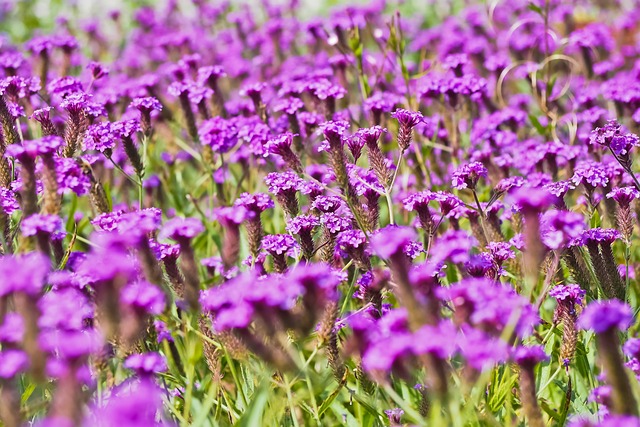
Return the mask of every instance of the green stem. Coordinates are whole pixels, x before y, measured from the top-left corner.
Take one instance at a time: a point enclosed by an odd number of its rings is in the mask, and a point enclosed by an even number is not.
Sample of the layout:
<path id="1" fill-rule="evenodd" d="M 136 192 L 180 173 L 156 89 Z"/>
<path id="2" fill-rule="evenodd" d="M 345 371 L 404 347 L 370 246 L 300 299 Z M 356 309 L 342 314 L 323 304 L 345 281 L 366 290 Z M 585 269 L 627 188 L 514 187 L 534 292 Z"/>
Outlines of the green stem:
<path id="1" fill-rule="evenodd" d="M 286 375 L 282 375 L 285 382 L 287 397 L 288 402 L 292 420 L 295 427 L 300 427 L 296 414 L 295 410 L 295 406 L 293 402 L 293 398 L 291 392 L 291 385 L 286 377 Z"/>
<path id="2" fill-rule="evenodd" d="M 226 359 L 230 369 L 232 377 L 236 386 L 240 392 L 242 400 L 244 404 L 245 408 L 248 407 L 248 401 L 243 388 L 239 380 L 237 372 L 233 361 L 229 354 L 227 349 L 223 347 L 225 355 L 225 359 Z"/>
<path id="3" fill-rule="evenodd" d="M 404 154 L 404 150 L 402 150 L 398 159 L 394 173 L 391 181 L 387 188 L 385 188 L 385 196 L 387 203 L 389 215 L 389 220 L 390 224 L 395 224 L 393 209 L 393 203 L 391 197 L 391 193 L 401 165 Z"/>

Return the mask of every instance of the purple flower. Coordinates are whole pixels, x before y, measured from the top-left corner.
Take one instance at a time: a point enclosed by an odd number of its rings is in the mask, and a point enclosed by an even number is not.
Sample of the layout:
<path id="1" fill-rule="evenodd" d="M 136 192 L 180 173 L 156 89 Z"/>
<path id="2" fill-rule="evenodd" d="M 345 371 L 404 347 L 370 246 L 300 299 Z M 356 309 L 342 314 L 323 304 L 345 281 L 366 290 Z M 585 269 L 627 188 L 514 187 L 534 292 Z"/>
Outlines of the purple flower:
<path id="1" fill-rule="evenodd" d="M 509 348 L 506 343 L 498 338 L 493 337 L 477 329 L 469 327 L 464 327 L 458 337 L 457 341 L 461 354 L 466 360 L 469 365 L 478 371 L 482 371 L 491 367 L 497 363 L 503 362 L 507 360 L 509 356 Z"/>
<path id="2" fill-rule="evenodd" d="M 513 358 L 519 365 L 524 366 L 534 366 L 539 363 L 549 360 L 549 356 L 544 352 L 544 348 L 541 346 L 518 346 L 513 353 Z"/>
<path id="3" fill-rule="evenodd" d="M 270 253 L 270 254 L 281 255 L 285 254 L 290 255 L 297 247 L 297 242 L 291 235 L 287 234 L 277 234 L 273 235 L 267 235 L 263 237 L 262 242 L 262 249 Z"/>
<path id="4" fill-rule="evenodd" d="M 38 340 L 40 346 L 43 350 L 64 360 L 72 361 L 84 358 L 100 351 L 103 347 L 104 343 L 104 339 L 96 329 L 75 330 L 53 329 L 49 329 L 45 331 L 42 331 Z"/>
<path id="5" fill-rule="evenodd" d="M 390 115 L 399 121 L 399 128 L 397 138 L 399 147 L 403 153 L 410 145 L 412 137 L 412 130 L 417 124 L 423 120 L 423 115 L 419 112 L 413 112 L 403 109 L 399 109 Z"/>
<path id="6" fill-rule="evenodd" d="M 50 120 L 50 116 L 49 112 L 53 110 L 54 110 L 54 108 L 50 106 L 45 106 L 47 107 L 40 108 L 34 111 L 32 115 L 29 118 L 37 121 L 41 123 L 45 122 Z"/>
<path id="7" fill-rule="evenodd" d="M 216 220 L 226 227 L 239 225 L 245 221 L 250 220 L 254 218 L 256 214 L 255 212 L 248 209 L 243 206 L 235 206 L 231 207 L 221 207 L 214 210 L 214 215 Z"/>
<path id="8" fill-rule="evenodd" d="M 125 213 L 117 216 L 117 227 L 120 234 L 136 236 L 140 238 L 146 238 L 146 236 L 158 230 L 162 222 L 162 213 L 160 209 L 156 208 L 149 208 L 138 211 Z"/>
<path id="9" fill-rule="evenodd" d="M 391 117 L 397 119 L 400 125 L 400 126 L 404 126 L 410 129 L 414 127 L 423 120 L 423 115 L 419 111 L 415 112 L 404 109 L 398 109 L 390 115 Z"/>
<path id="10" fill-rule="evenodd" d="M 96 80 L 100 79 L 108 75 L 110 71 L 109 68 L 104 65 L 100 63 L 95 61 L 91 61 L 87 66 L 86 68 L 90 71 L 93 79 Z"/>
<path id="11" fill-rule="evenodd" d="M 588 187 L 606 187 L 610 179 L 606 169 L 601 163 L 590 161 L 585 161 L 578 164 L 571 180 L 575 186 L 582 184 Z"/>
<path id="12" fill-rule="evenodd" d="M 157 286 L 148 282 L 141 280 L 128 284 L 121 292 L 120 299 L 122 303 L 131 307 L 140 312 L 154 315 L 158 315 L 162 313 L 166 305 L 165 295 Z"/>
<path id="13" fill-rule="evenodd" d="M 265 144 L 266 154 L 274 154 L 279 155 L 284 157 L 285 153 L 291 150 L 291 147 L 293 142 L 293 138 L 299 135 L 288 132 L 287 132 L 274 138 L 269 139 Z"/>
<path id="14" fill-rule="evenodd" d="M 509 259 L 515 259 L 515 252 L 511 248 L 511 244 L 504 242 L 491 242 L 487 244 L 487 248 L 493 259 L 496 262 L 500 265 L 501 264 Z"/>
<path id="15" fill-rule="evenodd" d="M 266 194 L 262 193 L 257 193 L 253 194 L 247 193 L 242 193 L 234 203 L 235 206 L 242 206 L 251 211 L 257 214 L 259 214 L 267 209 L 273 208 L 274 204 L 273 200 Z"/>
<path id="16" fill-rule="evenodd" d="M 22 316 L 16 313 L 9 312 L 5 315 L 3 323 L 0 326 L 0 343 L 5 344 L 18 344 L 24 339 L 25 327 Z"/>
<path id="17" fill-rule="evenodd" d="M 511 200 L 524 214 L 540 212 L 549 207 L 555 200 L 549 192 L 540 188 L 522 187 L 519 188 L 511 194 Z"/>
<path id="18" fill-rule="evenodd" d="M 417 234 L 413 228 L 401 226 L 396 226 L 390 225 L 380 230 L 371 237 L 371 248 L 374 253 L 381 258 L 388 259 L 400 253 L 403 253 L 404 248 L 411 243 L 417 238 Z"/>
<path id="19" fill-rule="evenodd" d="M 364 144 L 369 146 L 373 145 L 377 146 L 378 140 L 382 134 L 388 130 L 379 126 L 375 126 L 367 128 L 362 128 L 356 131 L 353 137 L 360 139 Z"/>
<path id="20" fill-rule="evenodd" d="M 160 373 L 166 372 L 168 368 L 166 360 L 162 355 L 156 352 L 148 352 L 150 353 L 135 354 L 127 358 L 123 364 L 125 368 L 133 370 L 140 376 L 148 376 Z"/>
<path id="21" fill-rule="evenodd" d="M 0 208 L 5 214 L 10 215 L 14 212 L 20 209 L 20 207 L 16 199 L 15 195 L 10 189 L 4 188 L 0 188 Z"/>
<path id="22" fill-rule="evenodd" d="M 312 203 L 312 207 L 323 213 L 329 213 L 334 212 L 344 206 L 344 203 L 340 197 L 334 196 L 317 196 Z"/>
<path id="23" fill-rule="evenodd" d="M 333 235 L 343 232 L 352 228 L 353 220 L 351 217 L 338 214 L 337 212 L 330 212 L 322 215 L 320 219 L 321 224 Z"/>
<path id="24" fill-rule="evenodd" d="M 0 378 L 5 379 L 9 379 L 26 370 L 29 364 L 29 358 L 25 352 L 18 350 L 7 349 L 0 352 Z"/>
<path id="25" fill-rule="evenodd" d="M 615 229 L 592 228 L 592 229 L 585 230 L 570 243 L 570 246 L 574 245 L 581 246 L 586 245 L 592 243 L 597 243 L 604 242 L 610 244 L 614 242 L 622 236 L 619 231 Z"/>
<path id="26" fill-rule="evenodd" d="M 290 192 L 295 192 L 300 191 L 304 182 L 298 175 L 292 172 L 286 172 L 278 173 L 274 172 L 267 175 L 264 180 L 268 187 L 270 192 L 277 195 L 281 193 Z"/>
<path id="27" fill-rule="evenodd" d="M 640 339 L 636 338 L 629 338 L 626 343 L 625 343 L 623 348 L 625 353 L 626 354 L 630 357 L 633 357 L 638 358 L 640 355 Z"/>
<path id="28" fill-rule="evenodd" d="M 169 423 L 164 422 L 161 417 L 164 391 L 149 379 L 142 379 L 138 381 L 128 381 L 121 384 L 112 390 L 109 399 L 96 405 L 91 409 L 91 413 L 87 416 L 83 424 L 105 427 L 131 427 L 136 426 L 159 427 L 170 427 Z"/>
<path id="29" fill-rule="evenodd" d="M 621 125 L 616 120 L 609 120 L 603 128 L 597 128 L 593 130 L 590 136 L 590 144 L 598 144 L 610 148 L 613 153 L 617 156 L 624 156 L 628 154 L 632 148 L 639 144 L 639 140 L 637 136 L 629 133 L 623 134 Z"/>
<path id="30" fill-rule="evenodd" d="M 421 255 L 421 254 L 425 252 L 425 249 L 423 243 L 413 241 L 404 246 L 403 251 L 406 256 L 412 259 L 414 259 Z"/>
<path id="31" fill-rule="evenodd" d="M 493 259 L 491 255 L 483 252 L 477 255 L 472 256 L 469 261 L 465 262 L 464 266 L 469 274 L 474 277 L 482 277 L 486 275 L 493 269 L 494 265 Z"/>
<path id="32" fill-rule="evenodd" d="M 603 301 L 595 301 L 586 306 L 578 321 L 578 325 L 584 329 L 591 329 L 598 333 L 605 333 L 615 329 L 624 331 L 633 323 L 633 311 L 627 304 L 615 299 Z"/>
<path id="33" fill-rule="evenodd" d="M 571 304 L 581 305 L 586 293 L 579 285 L 575 284 L 569 284 L 565 285 L 557 285 L 549 292 L 549 296 L 554 298 L 558 301 L 567 302 Z"/>
<path id="34" fill-rule="evenodd" d="M 34 214 L 24 219 L 21 223 L 21 228 L 23 236 L 33 236 L 39 233 L 53 234 L 54 233 L 63 231 L 62 220 L 59 216 L 55 215 Z"/>
<path id="35" fill-rule="evenodd" d="M 447 261 L 455 263 L 463 263 L 469 260 L 469 251 L 478 244 L 475 238 L 470 235 L 465 231 L 459 230 L 451 230 L 446 232 L 436 239 L 431 249 L 431 260 L 436 264 Z"/>
<path id="36" fill-rule="evenodd" d="M 414 353 L 418 355 L 431 354 L 436 356 L 440 359 L 447 359 L 453 355 L 457 348 L 455 338 L 458 332 L 453 324 L 448 321 L 442 321 L 436 326 L 426 325 L 417 330 L 413 335 L 414 339 L 413 349 Z"/>
<path id="37" fill-rule="evenodd" d="M 170 342 L 173 341 L 173 337 L 171 335 L 171 331 L 170 331 L 165 323 L 159 320 L 154 320 L 153 325 L 155 328 L 157 335 L 157 342 L 160 343 L 164 340 L 166 340 Z"/>
<path id="38" fill-rule="evenodd" d="M 38 252 L 32 252 L 25 254 L 12 256 L 6 255 L 0 258 L 0 296 L 6 295 L 13 292 L 20 292 L 32 295 L 36 295 L 41 292 L 45 279 L 50 271 L 51 265 L 49 258 L 43 254 Z"/>
<path id="39" fill-rule="evenodd" d="M 239 130 L 233 121 L 225 119 L 221 117 L 215 117 L 205 121 L 199 126 L 198 131 L 199 138 L 201 143 L 210 147 L 216 153 L 225 153 L 232 149 L 239 142 Z"/>
<path id="40" fill-rule="evenodd" d="M 337 247 L 341 250 L 346 253 L 355 249 L 362 248 L 366 246 L 366 237 L 363 231 L 356 229 L 341 232 L 337 237 L 336 242 Z"/>
<path id="41" fill-rule="evenodd" d="M 57 329 L 80 330 L 85 326 L 88 320 L 93 319 L 94 315 L 93 308 L 86 296 L 79 289 L 69 288 L 65 288 L 46 293 L 40 300 L 38 304 L 41 314 L 38 321 L 38 325 L 44 329 Z"/>
<path id="42" fill-rule="evenodd" d="M 315 216 L 309 215 L 300 215 L 288 221 L 286 230 L 293 234 L 300 234 L 300 231 L 309 232 L 319 225 L 319 220 Z"/>
<path id="43" fill-rule="evenodd" d="M 436 197 L 435 193 L 427 190 L 416 193 L 413 193 L 407 197 L 403 199 L 402 203 L 405 210 L 411 212 L 415 210 L 419 211 L 421 209 L 427 209 L 429 202 L 433 201 Z"/>
<path id="44" fill-rule="evenodd" d="M 78 114 L 88 107 L 91 99 L 92 95 L 82 92 L 75 92 L 70 94 L 60 103 L 60 107 L 66 110 L 71 114 Z"/>
<path id="45" fill-rule="evenodd" d="M 460 190 L 467 188 L 474 189 L 480 177 L 487 177 L 488 171 L 482 163 L 478 162 L 471 162 L 473 163 L 466 164 L 458 168 L 452 175 L 452 183 L 453 187 Z"/>
<path id="46" fill-rule="evenodd" d="M 400 408 L 392 408 L 394 409 L 389 409 L 384 411 L 384 413 L 388 416 L 389 420 L 392 425 L 399 424 L 401 423 L 401 419 L 404 414 L 404 410 Z"/>
<path id="47" fill-rule="evenodd" d="M 634 187 L 619 187 L 614 189 L 610 192 L 606 194 L 606 198 L 613 198 L 616 202 L 622 206 L 629 206 L 633 200 L 640 198 L 640 192 Z"/>
<path id="48" fill-rule="evenodd" d="M 500 180 L 493 190 L 497 193 L 503 193 L 507 192 L 513 188 L 519 188 L 525 185 L 525 179 L 519 176 L 511 176 L 513 177 L 508 177 Z"/>
<path id="49" fill-rule="evenodd" d="M 148 113 L 152 111 L 162 111 L 162 104 L 154 97 L 142 97 L 140 98 L 136 98 L 132 101 L 130 105 L 140 111 Z"/>
<path id="50" fill-rule="evenodd" d="M 515 330 L 520 335 L 528 335 L 539 321 L 539 317 L 535 308 L 529 304 L 527 300 L 521 296 L 511 287 L 485 278 L 467 278 L 447 288 L 439 288 L 436 292 L 439 297 L 452 302 L 456 310 L 456 314 L 463 317 L 457 321 L 469 323 L 474 326 L 480 327 L 485 331 L 492 331 L 499 334 L 511 322 L 516 321 Z M 517 314 L 517 318 L 513 318 L 514 314 Z"/>
<path id="51" fill-rule="evenodd" d="M 205 229 L 201 221 L 196 218 L 173 218 L 165 223 L 159 234 L 159 238 L 163 239 L 166 238 L 171 238 L 177 241 L 184 239 L 192 239 L 203 232 Z"/>
<path id="52" fill-rule="evenodd" d="M 89 126 L 85 135 L 83 143 L 83 148 L 86 150 L 95 150 L 104 153 L 105 151 L 112 150 L 116 145 L 116 143 L 120 138 L 115 129 L 114 123 L 108 122 L 102 122 L 104 123 L 99 123 Z"/>
<path id="53" fill-rule="evenodd" d="M 584 230 L 585 226 L 583 216 L 573 212 L 557 210 L 552 210 L 547 212 L 542 216 L 541 223 L 541 230 L 540 230 L 542 242 L 550 249 L 555 250 L 563 247 L 581 234 Z"/>

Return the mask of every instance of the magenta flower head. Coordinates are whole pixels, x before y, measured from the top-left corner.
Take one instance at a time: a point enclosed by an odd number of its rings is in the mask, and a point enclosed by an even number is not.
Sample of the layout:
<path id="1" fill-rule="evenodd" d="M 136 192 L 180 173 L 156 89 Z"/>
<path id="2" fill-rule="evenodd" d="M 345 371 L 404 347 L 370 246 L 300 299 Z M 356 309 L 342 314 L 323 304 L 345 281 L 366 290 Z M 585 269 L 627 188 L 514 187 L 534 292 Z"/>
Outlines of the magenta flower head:
<path id="1" fill-rule="evenodd" d="M 560 285 L 556 286 L 549 292 L 549 296 L 555 298 L 559 302 L 560 302 L 578 305 L 582 305 L 583 300 L 586 294 L 586 291 L 576 284 L 569 284 L 565 285 Z"/>
<path id="2" fill-rule="evenodd" d="M 338 234 L 336 240 L 336 253 L 343 258 L 352 259 L 356 265 L 363 270 L 369 270 L 371 265 L 367 251 L 367 241 L 366 236 L 362 230 L 356 229 L 349 229 Z M 325 227 L 331 231 L 331 224 L 324 223 Z M 325 217 L 326 217 L 334 214 L 326 214 Z"/>
<path id="3" fill-rule="evenodd" d="M 26 370 L 29 365 L 29 359 L 26 353 L 22 352 L 24 351 L 8 349 L 0 352 L 0 379 L 10 379 Z"/>
<path id="4" fill-rule="evenodd" d="M 149 376 L 153 376 L 154 374 L 166 372 L 168 368 L 166 360 L 161 354 L 154 352 L 148 352 L 150 353 L 135 354 L 128 357 L 123 364 L 125 368 L 135 371 L 137 375 L 144 377 Z"/>
<path id="5" fill-rule="evenodd" d="M 214 212 L 215 219 L 226 228 L 230 227 L 234 228 L 246 221 L 254 218 L 256 214 L 254 211 L 250 210 L 243 206 L 228 206 L 224 207 L 216 208 Z"/>
<path id="6" fill-rule="evenodd" d="M 431 260 L 436 264 L 444 262 L 452 262 L 458 264 L 468 261 L 470 258 L 469 251 L 478 245 L 477 240 L 467 232 L 462 230 L 451 230 L 446 232 L 436 239 L 431 249 Z"/>
<path id="7" fill-rule="evenodd" d="M 293 152 L 291 147 L 294 139 L 299 134 L 294 134 L 287 132 L 277 137 L 269 140 L 268 140 L 265 146 L 266 154 L 278 155 L 282 158 L 289 168 L 298 173 L 302 173 L 302 166 L 300 160 L 297 155 Z"/>
<path id="8" fill-rule="evenodd" d="M 154 97 L 140 97 L 133 100 L 130 105 L 135 108 L 142 112 L 149 113 L 153 111 L 162 111 L 162 104 Z"/>
<path id="9" fill-rule="evenodd" d="M 611 244 L 621 237 L 621 235 L 619 231 L 615 229 L 605 229 L 597 227 L 591 229 L 585 230 L 577 237 L 572 241 L 571 245 L 582 246 L 592 244 L 602 243 Z"/>
<path id="10" fill-rule="evenodd" d="M 322 132 L 328 143 L 331 150 L 342 150 L 344 139 L 346 132 L 349 127 L 349 123 L 342 121 L 330 121 L 321 125 Z"/>
<path id="11" fill-rule="evenodd" d="M 288 221 L 286 229 L 293 234 L 297 234 L 310 232 L 316 227 L 320 224 L 320 223 L 317 217 L 310 215 L 300 215 Z"/>
<path id="12" fill-rule="evenodd" d="M 540 232 L 542 241 L 548 248 L 554 250 L 559 249 L 565 246 L 578 236 L 584 231 L 585 227 L 584 219 L 582 215 L 573 212 L 560 210 L 552 210 L 547 212 L 542 216 L 541 223 L 541 228 Z"/>
<path id="13" fill-rule="evenodd" d="M 419 112 L 415 112 L 403 109 L 398 109 L 390 116 L 398 120 L 399 124 L 398 136 L 397 137 L 399 146 L 402 152 L 403 152 L 410 146 L 412 137 L 412 131 L 415 126 L 423 120 L 423 115 Z"/>
<path id="14" fill-rule="evenodd" d="M 595 129 L 590 136 L 590 144 L 597 144 L 609 148 L 613 154 L 619 157 L 624 158 L 628 157 L 631 149 L 639 144 L 639 140 L 636 135 L 628 133 L 623 133 L 621 125 L 616 120 L 609 120 L 604 127 Z"/>
<path id="15" fill-rule="evenodd" d="M 304 181 L 296 174 L 292 172 L 286 172 L 280 173 L 274 172 L 268 174 L 264 180 L 268 187 L 270 192 L 274 194 L 287 215 L 293 217 L 297 215 L 299 211 L 299 207 L 297 199 L 297 192 L 302 190 L 304 186 Z"/>
<path id="16" fill-rule="evenodd" d="M 452 183 L 453 187 L 460 190 L 467 188 L 474 190 L 478 182 L 481 177 L 487 177 L 488 172 L 485 166 L 479 162 L 471 162 L 473 163 L 466 164 L 458 168 L 452 175 Z"/>
<path id="17" fill-rule="evenodd" d="M 131 102 L 130 106 L 137 109 L 140 113 L 140 126 L 143 133 L 147 137 L 151 135 L 151 114 L 154 110 L 158 112 L 162 110 L 162 104 L 154 97 L 140 97 L 135 99 Z"/>
<path id="18" fill-rule="evenodd" d="M 38 252 L 33 252 L 14 256 L 6 255 L 0 258 L 0 297 L 12 293 L 24 293 L 30 295 L 37 295 L 42 291 L 45 279 L 50 272 L 51 264 L 48 257 Z"/>
<path id="19" fill-rule="evenodd" d="M 336 211 L 345 205 L 340 197 L 336 196 L 317 196 L 312 203 L 312 207 L 323 213 L 331 213 Z"/>
<path id="20" fill-rule="evenodd" d="M 604 301 L 595 301 L 589 304 L 582 313 L 578 321 L 578 325 L 583 329 L 589 329 L 594 330 L 597 334 L 608 332 L 612 330 L 618 330 L 625 331 L 633 322 L 633 312 L 630 306 L 618 300 L 613 299 Z"/>
<path id="21" fill-rule="evenodd" d="M 617 202 L 621 206 L 629 206 L 633 200 L 640 198 L 640 192 L 634 187 L 620 187 L 614 189 L 610 192 L 606 194 L 606 198 L 611 198 Z"/>
<path id="22" fill-rule="evenodd" d="M 201 221 L 197 218 L 173 218 L 165 223 L 160 231 L 159 236 L 161 239 L 170 238 L 177 241 L 184 240 L 188 240 L 192 239 L 203 232 L 205 229 Z"/>
<path id="23" fill-rule="evenodd" d="M 414 229 L 410 227 L 390 225 L 380 230 L 370 238 L 370 244 L 371 250 L 379 257 L 383 259 L 389 259 L 403 253 L 405 247 L 415 241 L 417 237 L 417 235 Z"/>
<path id="24" fill-rule="evenodd" d="M 519 346 L 513 353 L 513 358 L 515 362 L 522 366 L 534 366 L 539 363 L 549 360 L 549 356 L 544 352 L 543 346 Z"/>
<path id="25" fill-rule="evenodd" d="M 110 71 L 109 68 L 104 65 L 100 63 L 95 61 L 91 61 L 87 66 L 86 68 L 90 71 L 93 79 L 96 80 L 100 79 L 108 75 Z"/>
<path id="26" fill-rule="evenodd" d="M 18 203 L 14 193 L 10 189 L 4 188 L 0 188 L 0 211 L 4 212 L 5 214 L 10 215 L 14 212 L 20 209 L 20 207 Z"/>
<path id="27" fill-rule="evenodd" d="M 164 391 L 149 379 L 143 379 L 139 381 L 125 382 L 112 390 L 110 397 L 105 403 L 96 404 L 82 424 L 109 427 L 119 427 L 131 426 L 168 427 L 172 424 L 163 421 L 161 417 Z"/>
<path id="28" fill-rule="evenodd" d="M 297 243 L 294 238 L 290 235 L 286 234 L 276 234 L 274 235 L 268 235 L 263 238 L 262 243 L 262 248 L 269 253 L 274 256 L 287 255 L 293 255 L 293 251 L 297 248 Z"/>
<path id="29" fill-rule="evenodd" d="M 34 236 L 40 233 L 47 235 L 53 234 L 57 232 L 62 232 L 63 228 L 62 223 L 62 219 L 56 215 L 34 214 L 24 219 L 21 223 L 21 228 L 23 236 Z"/>
<path id="30" fill-rule="evenodd" d="M 266 210 L 274 207 L 274 202 L 267 194 L 261 193 L 250 194 L 245 192 L 246 193 L 242 193 L 234 203 L 234 206 L 242 206 L 258 215 Z"/>
<path id="31" fill-rule="evenodd" d="M 525 215 L 529 214 L 538 213 L 544 210 L 553 204 L 554 198 L 548 191 L 540 188 L 524 187 L 520 187 L 511 194 L 511 200 Z"/>
<path id="32" fill-rule="evenodd" d="M 120 297 L 122 303 L 141 313 L 145 313 L 157 315 L 162 313 L 166 305 L 165 295 L 158 286 L 145 281 L 140 280 L 129 284 L 122 290 Z"/>
<path id="33" fill-rule="evenodd" d="M 369 147 L 373 146 L 377 147 L 378 141 L 382 134 L 388 130 L 380 126 L 374 126 L 367 128 L 362 128 L 356 131 L 353 137 L 360 139 L 363 143 Z"/>
<path id="34" fill-rule="evenodd" d="M 354 159 L 354 163 L 356 163 L 362 154 L 362 150 L 365 144 L 364 140 L 356 135 L 352 135 L 346 138 L 347 145 Z"/>

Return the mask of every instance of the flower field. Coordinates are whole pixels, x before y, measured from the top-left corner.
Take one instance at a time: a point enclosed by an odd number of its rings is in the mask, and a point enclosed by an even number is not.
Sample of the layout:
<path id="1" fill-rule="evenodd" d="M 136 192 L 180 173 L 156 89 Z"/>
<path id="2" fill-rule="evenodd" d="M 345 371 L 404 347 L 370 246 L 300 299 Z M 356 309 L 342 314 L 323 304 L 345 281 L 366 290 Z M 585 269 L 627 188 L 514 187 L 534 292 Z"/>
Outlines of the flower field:
<path id="1" fill-rule="evenodd" d="M 420 2 L 383 0 L 323 7 L 311 17 L 304 2 L 174 0 L 162 2 L 123 1 L 119 9 L 88 17 L 73 3 L 57 2 L 62 14 L 44 19 L 20 2 L 1 5 L 0 72 L 0 425 L 4 427 L 431 426 L 640 426 L 640 249 L 640 186 L 634 161 L 640 147 L 640 11 L 633 0 L 544 0 Z"/>

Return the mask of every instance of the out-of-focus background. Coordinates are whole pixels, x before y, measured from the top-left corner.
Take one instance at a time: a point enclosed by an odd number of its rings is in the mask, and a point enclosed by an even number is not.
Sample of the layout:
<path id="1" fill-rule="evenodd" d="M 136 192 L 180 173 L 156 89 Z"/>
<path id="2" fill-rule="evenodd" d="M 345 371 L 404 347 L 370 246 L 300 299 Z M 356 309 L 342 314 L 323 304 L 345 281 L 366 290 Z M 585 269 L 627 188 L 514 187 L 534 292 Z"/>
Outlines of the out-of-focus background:
<path id="1" fill-rule="evenodd" d="M 0 33 L 11 34 L 13 41 L 24 41 L 35 34 L 48 32 L 65 25 L 66 21 L 83 23 L 89 27 L 93 22 L 108 19 L 113 12 L 119 13 L 124 27 L 133 23 L 132 11 L 144 5 L 152 5 L 156 8 L 166 7 L 170 4 L 177 4 L 186 13 L 193 10 L 194 0 L 0 0 Z M 325 13 L 335 6 L 347 7 L 351 5 L 379 2 L 383 2 L 394 9 L 398 9 L 409 14 L 417 9 L 424 10 L 428 8 L 436 15 L 444 16 L 464 6 L 465 0 L 300 0 L 269 0 L 269 4 L 287 4 L 293 1 L 304 6 L 298 9 L 300 18 L 306 20 Z M 247 4 L 260 8 L 264 0 L 204 0 L 214 4 L 229 4 L 234 5 Z M 504 0 L 488 0 L 488 5 Z"/>

